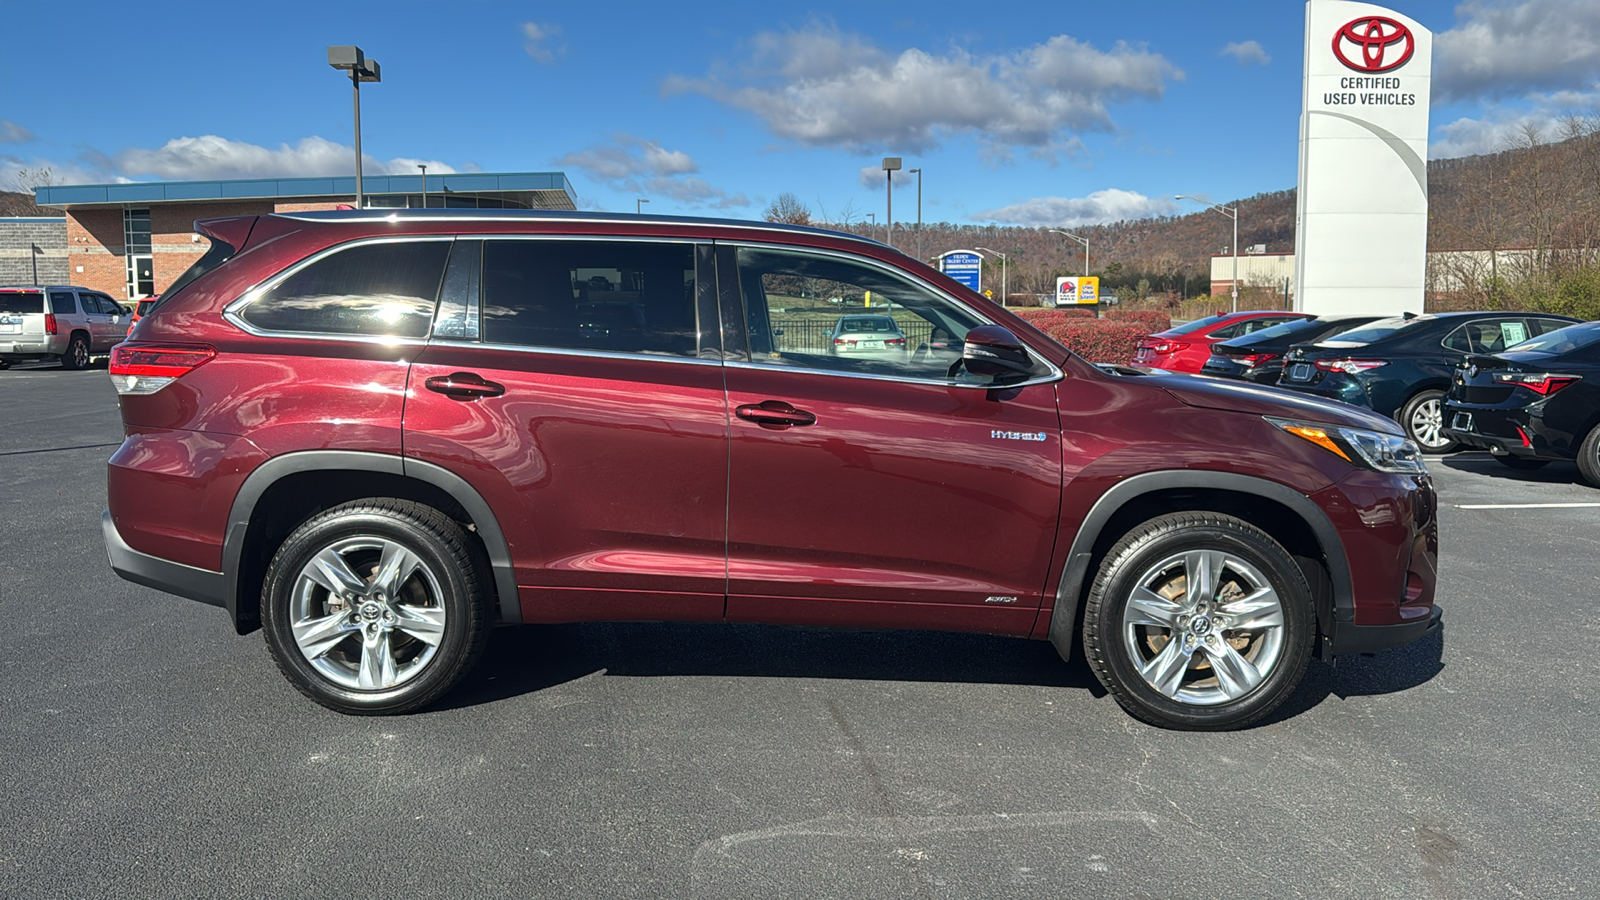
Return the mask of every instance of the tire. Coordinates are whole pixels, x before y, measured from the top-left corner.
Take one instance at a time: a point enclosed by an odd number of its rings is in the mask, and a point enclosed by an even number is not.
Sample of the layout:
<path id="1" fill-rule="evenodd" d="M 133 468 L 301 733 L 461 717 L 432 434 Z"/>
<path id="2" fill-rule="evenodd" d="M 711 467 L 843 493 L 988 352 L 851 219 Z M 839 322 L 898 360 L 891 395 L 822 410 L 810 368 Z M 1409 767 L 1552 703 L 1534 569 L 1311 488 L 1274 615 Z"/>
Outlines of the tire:
<path id="1" fill-rule="evenodd" d="M 88 367 L 90 359 L 90 346 L 87 338 L 82 333 L 74 333 L 71 337 L 68 348 L 60 357 L 63 368 L 67 370 L 81 370 Z"/>
<path id="2" fill-rule="evenodd" d="M 1257 527 L 1231 516 L 1206 512 L 1168 514 L 1142 523 L 1118 541 L 1106 555 L 1090 592 L 1084 615 L 1084 653 L 1094 674 L 1127 712 L 1152 725 L 1179 730 L 1227 730 L 1245 727 L 1265 717 L 1293 693 L 1307 668 L 1316 629 L 1311 591 L 1303 573 L 1285 549 Z M 1222 587 L 1191 596 L 1187 591 L 1191 572 L 1207 571 Z"/>
<path id="3" fill-rule="evenodd" d="M 1540 469 L 1548 465 L 1549 460 L 1525 458 L 1507 455 L 1494 455 L 1493 458 L 1502 465 L 1510 469 L 1521 471 L 1528 471 Z"/>
<path id="4" fill-rule="evenodd" d="M 1590 431 L 1581 444 L 1576 459 L 1577 466 L 1581 475 L 1591 486 L 1600 487 L 1600 424 Z"/>
<path id="5" fill-rule="evenodd" d="M 298 690 L 320 704 L 348 715 L 405 714 L 434 702 L 456 685 L 481 657 L 488 638 L 489 608 L 485 559 L 458 524 L 429 506 L 396 499 L 367 499 L 331 508 L 302 524 L 280 545 L 269 566 L 263 590 L 263 624 L 268 648 L 279 669 Z"/>
<path id="6" fill-rule="evenodd" d="M 1437 390 L 1425 390 L 1412 397 L 1404 406 L 1399 417 L 1399 422 L 1410 439 L 1417 443 L 1424 454 L 1443 454 L 1457 450 L 1460 444 L 1442 435 L 1444 392 Z"/>

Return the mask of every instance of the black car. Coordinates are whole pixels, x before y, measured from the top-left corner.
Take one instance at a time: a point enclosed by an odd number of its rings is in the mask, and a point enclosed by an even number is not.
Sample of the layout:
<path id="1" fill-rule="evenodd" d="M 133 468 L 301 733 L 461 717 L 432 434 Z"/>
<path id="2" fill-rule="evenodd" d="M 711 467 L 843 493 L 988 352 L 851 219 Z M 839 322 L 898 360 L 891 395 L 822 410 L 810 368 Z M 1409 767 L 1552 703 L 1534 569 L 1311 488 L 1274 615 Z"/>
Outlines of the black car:
<path id="1" fill-rule="evenodd" d="M 1211 356 L 1201 370 L 1202 374 L 1246 380 L 1263 384 L 1276 384 L 1282 371 L 1284 355 L 1293 344 L 1315 342 L 1376 320 L 1379 316 L 1345 316 L 1325 317 L 1311 316 L 1283 323 L 1243 336 L 1211 345 Z"/>
<path id="2" fill-rule="evenodd" d="M 1287 354 L 1279 386 L 1364 407 L 1395 419 L 1426 453 L 1445 453 L 1456 449 L 1457 443 L 1443 433 L 1442 401 L 1451 384 L 1453 371 L 1469 354 L 1492 355 L 1523 341 L 1580 321 L 1568 317 L 1529 313 L 1462 312 L 1421 315 L 1410 314 L 1379 320 L 1316 343 L 1294 345 Z"/>
<path id="3" fill-rule="evenodd" d="M 1500 462 L 1517 469 L 1539 468 L 1552 460 L 1574 460 L 1587 482 L 1600 488 L 1600 321 L 1570 326 L 1533 339 L 1495 356 L 1469 356 L 1456 372 L 1444 405 L 1445 437 L 1470 447 L 1490 450 Z"/>

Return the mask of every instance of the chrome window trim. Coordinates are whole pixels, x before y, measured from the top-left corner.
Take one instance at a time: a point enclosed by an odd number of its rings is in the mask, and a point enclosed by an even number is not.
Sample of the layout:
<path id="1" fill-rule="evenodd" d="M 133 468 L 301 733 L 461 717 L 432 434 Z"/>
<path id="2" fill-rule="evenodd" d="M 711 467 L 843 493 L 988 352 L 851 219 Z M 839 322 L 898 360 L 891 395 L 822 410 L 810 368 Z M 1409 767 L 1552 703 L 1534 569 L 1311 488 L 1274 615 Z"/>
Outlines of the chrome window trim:
<path id="1" fill-rule="evenodd" d="M 246 308 L 286 280 L 305 268 L 332 255 L 362 246 L 378 244 L 421 242 L 455 242 L 456 235 L 406 235 L 402 236 L 378 236 L 354 239 L 326 247 L 294 263 L 248 289 L 236 299 L 224 307 L 222 318 L 252 336 L 328 340 L 400 346 L 424 346 L 432 330 L 433 315 L 429 317 L 429 327 L 423 336 L 416 338 L 396 336 L 340 334 L 336 333 L 289 331 L 262 329 L 246 321 L 241 314 Z M 436 293 L 434 315 L 437 315 L 438 297 Z"/>
<path id="2" fill-rule="evenodd" d="M 1022 342 L 1030 357 L 1047 368 L 1049 373 L 1021 382 L 1006 384 L 973 384 L 944 379 L 934 379 L 911 376 L 851 372 L 758 362 L 756 354 L 751 352 L 751 362 L 727 362 L 729 366 L 752 367 L 770 370 L 811 372 L 838 376 L 988 390 L 1009 389 L 1056 382 L 1065 379 L 1063 370 L 1042 356 L 1026 343 Z M 994 320 L 941 288 L 910 272 L 892 267 L 877 260 L 831 249 L 745 241 L 717 241 L 719 245 L 765 249 L 828 256 L 878 269 L 889 276 L 910 282 L 971 315 L 982 324 L 995 325 Z M 748 330 L 748 314 L 744 328 Z"/>
<path id="3" fill-rule="evenodd" d="M 708 366 L 720 366 L 724 363 L 720 360 L 639 352 L 595 350 L 576 348 L 559 348 L 497 343 L 453 338 L 434 338 L 427 342 L 431 346 L 449 347 L 456 349 L 481 349 L 555 356 L 662 362 Z"/>

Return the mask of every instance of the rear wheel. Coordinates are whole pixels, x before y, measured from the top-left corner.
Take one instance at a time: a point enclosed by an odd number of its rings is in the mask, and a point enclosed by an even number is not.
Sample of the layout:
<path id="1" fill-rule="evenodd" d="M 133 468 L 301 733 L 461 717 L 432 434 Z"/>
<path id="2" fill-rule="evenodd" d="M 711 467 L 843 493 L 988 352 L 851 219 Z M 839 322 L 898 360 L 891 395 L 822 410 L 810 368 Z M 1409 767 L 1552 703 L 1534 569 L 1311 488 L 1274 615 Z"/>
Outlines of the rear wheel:
<path id="1" fill-rule="evenodd" d="M 1587 436 L 1581 444 L 1576 460 L 1581 475 L 1591 486 L 1600 487 L 1600 425 L 1597 425 Z"/>
<path id="2" fill-rule="evenodd" d="M 427 505 L 393 499 L 374 499 L 345 504 L 321 513 L 297 528 L 278 550 L 269 567 L 263 591 L 264 630 L 270 652 L 282 673 L 303 693 L 324 706 L 349 714 L 389 714 L 407 712 L 432 703 L 457 683 L 480 657 L 487 640 L 488 604 L 481 557 L 458 524 Z"/>
<path id="3" fill-rule="evenodd" d="M 1523 471 L 1540 469 L 1549 464 L 1548 460 L 1525 458 L 1507 455 L 1495 455 L 1494 459 L 1502 465 L 1510 469 Z"/>
<path id="4" fill-rule="evenodd" d="M 1240 519 L 1215 513 L 1178 513 L 1155 518 L 1135 528 L 1109 551 L 1092 588 L 1084 614 L 1085 655 L 1097 677 L 1131 715 L 1161 727 L 1197 730 L 1223 730 L 1244 727 L 1269 714 L 1295 690 L 1308 664 L 1315 629 L 1310 587 L 1290 555 L 1267 534 Z"/>
<path id="5" fill-rule="evenodd" d="M 90 359 L 90 347 L 87 337 L 80 333 L 75 333 L 71 337 L 68 349 L 61 355 L 61 362 L 64 369 L 71 370 L 81 370 L 88 367 Z"/>
<path id="6" fill-rule="evenodd" d="M 1458 447 L 1458 443 L 1444 435 L 1443 410 L 1444 392 L 1436 390 L 1427 390 L 1417 394 L 1404 406 L 1400 418 L 1400 423 L 1411 439 L 1417 443 L 1424 453 L 1441 454 L 1454 451 Z"/>

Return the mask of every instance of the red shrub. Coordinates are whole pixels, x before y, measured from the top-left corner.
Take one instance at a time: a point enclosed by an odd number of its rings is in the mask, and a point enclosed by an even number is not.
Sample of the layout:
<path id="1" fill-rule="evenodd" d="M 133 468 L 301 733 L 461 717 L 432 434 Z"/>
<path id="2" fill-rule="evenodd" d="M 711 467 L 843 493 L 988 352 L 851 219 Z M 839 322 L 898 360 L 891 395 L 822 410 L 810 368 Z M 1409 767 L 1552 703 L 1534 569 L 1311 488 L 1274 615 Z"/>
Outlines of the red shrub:
<path id="1" fill-rule="evenodd" d="M 1052 323 L 1043 328 L 1052 338 L 1091 362 L 1126 364 L 1132 359 L 1138 342 L 1151 332 L 1137 323 L 1100 320 L 1093 321 Z"/>
<path id="2" fill-rule="evenodd" d="M 1105 318 L 1114 321 L 1136 324 L 1147 329 L 1149 333 L 1157 333 L 1168 330 L 1172 327 L 1171 319 L 1166 313 L 1152 310 L 1110 310 L 1105 313 Z"/>
<path id="3" fill-rule="evenodd" d="M 1077 308 L 1061 308 L 1059 309 L 1012 309 L 1011 311 L 1037 327 L 1044 328 L 1050 323 L 1062 322 L 1072 319 L 1094 318 L 1093 310 Z"/>

